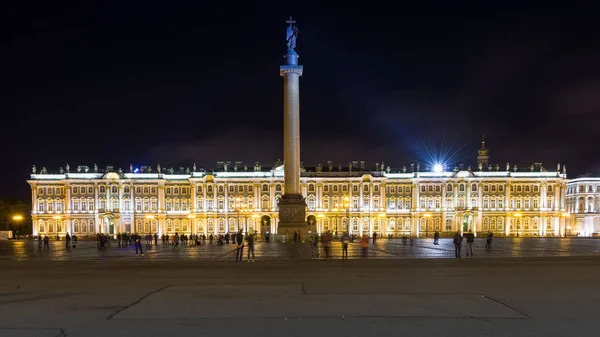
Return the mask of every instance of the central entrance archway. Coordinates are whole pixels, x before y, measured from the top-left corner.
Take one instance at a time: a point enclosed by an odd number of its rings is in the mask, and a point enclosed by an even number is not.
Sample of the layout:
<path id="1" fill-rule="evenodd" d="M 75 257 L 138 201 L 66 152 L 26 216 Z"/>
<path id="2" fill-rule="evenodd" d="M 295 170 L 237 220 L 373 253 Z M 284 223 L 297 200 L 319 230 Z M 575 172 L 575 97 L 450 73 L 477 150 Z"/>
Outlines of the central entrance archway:
<path id="1" fill-rule="evenodd" d="M 271 217 L 267 215 L 263 215 L 260 220 L 260 233 L 264 234 L 272 232 L 271 231 Z"/>

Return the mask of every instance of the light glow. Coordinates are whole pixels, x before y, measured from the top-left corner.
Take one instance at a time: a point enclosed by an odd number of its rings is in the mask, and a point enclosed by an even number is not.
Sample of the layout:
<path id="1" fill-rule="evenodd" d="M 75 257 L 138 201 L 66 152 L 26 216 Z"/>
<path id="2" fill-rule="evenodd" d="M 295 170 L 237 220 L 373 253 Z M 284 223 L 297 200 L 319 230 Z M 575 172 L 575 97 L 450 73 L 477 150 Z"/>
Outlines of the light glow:
<path id="1" fill-rule="evenodd" d="M 433 170 L 434 172 L 439 173 L 443 172 L 444 168 L 444 166 L 443 165 L 438 163 L 434 165 Z"/>

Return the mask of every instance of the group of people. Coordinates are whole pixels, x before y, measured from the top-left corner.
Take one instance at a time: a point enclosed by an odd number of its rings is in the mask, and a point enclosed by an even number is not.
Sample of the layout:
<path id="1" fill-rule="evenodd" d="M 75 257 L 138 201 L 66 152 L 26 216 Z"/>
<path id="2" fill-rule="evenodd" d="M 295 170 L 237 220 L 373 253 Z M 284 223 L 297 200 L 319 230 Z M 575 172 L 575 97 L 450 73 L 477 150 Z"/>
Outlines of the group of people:
<path id="1" fill-rule="evenodd" d="M 323 256 L 319 251 L 319 244 L 324 254 L 323 257 L 328 259 L 332 257 L 331 249 L 334 239 L 338 239 L 336 234 L 335 237 L 331 231 L 326 231 L 319 235 L 314 235 L 311 240 L 312 244 L 312 258 L 319 258 Z M 356 235 L 350 235 L 346 232 L 344 232 L 339 239 L 340 239 L 342 250 L 342 259 L 348 259 L 348 249 L 349 243 L 354 242 Z M 368 257 L 369 235 L 365 233 L 360 237 L 361 257 L 366 258 Z M 377 237 L 377 233 L 373 233 L 372 243 L 376 243 Z"/>
<path id="2" fill-rule="evenodd" d="M 244 238 L 243 232 L 241 230 L 232 236 L 232 240 L 236 247 L 236 261 L 243 261 L 243 255 L 245 244 L 247 244 L 247 261 L 250 262 L 250 261 L 255 262 L 254 244 L 255 238 L 255 234 L 250 233 Z"/>
<path id="3" fill-rule="evenodd" d="M 473 249 L 473 245 L 475 240 L 475 234 L 471 230 L 461 235 L 461 232 L 456 232 L 453 238 L 453 242 L 455 247 L 455 258 L 461 258 L 462 244 L 465 238 L 467 245 L 466 248 L 466 253 L 467 257 L 474 257 Z M 486 237 L 486 244 L 485 248 L 489 251 L 492 247 L 493 232 L 489 231 Z M 439 234 L 440 233 L 436 232 L 437 236 L 437 240 L 434 234 L 434 244 L 438 244 L 437 241 L 439 238 Z"/>

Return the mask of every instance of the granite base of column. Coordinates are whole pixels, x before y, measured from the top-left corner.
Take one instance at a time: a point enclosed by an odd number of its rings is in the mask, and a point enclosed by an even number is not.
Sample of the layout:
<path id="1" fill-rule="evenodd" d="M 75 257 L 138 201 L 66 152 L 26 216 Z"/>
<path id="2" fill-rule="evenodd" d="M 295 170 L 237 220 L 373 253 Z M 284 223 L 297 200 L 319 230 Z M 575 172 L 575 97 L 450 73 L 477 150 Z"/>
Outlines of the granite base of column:
<path id="1" fill-rule="evenodd" d="M 290 241 L 293 236 L 294 232 L 299 232 L 303 241 L 307 238 L 309 228 L 306 221 L 306 204 L 303 196 L 299 194 L 284 194 L 281 198 L 278 205 L 279 209 L 279 222 L 277 232 L 280 235 L 290 235 Z"/>

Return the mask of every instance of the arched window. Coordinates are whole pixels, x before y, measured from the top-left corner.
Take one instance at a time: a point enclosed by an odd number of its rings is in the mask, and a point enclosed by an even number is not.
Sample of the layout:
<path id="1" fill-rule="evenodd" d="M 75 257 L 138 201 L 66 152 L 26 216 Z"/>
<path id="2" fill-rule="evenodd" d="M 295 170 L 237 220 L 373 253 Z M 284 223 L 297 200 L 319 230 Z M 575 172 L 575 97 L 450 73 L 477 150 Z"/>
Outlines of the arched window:
<path id="1" fill-rule="evenodd" d="M 406 231 L 410 231 L 411 229 L 411 218 L 407 218 L 409 217 L 405 218 L 404 223 L 404 230 Z"/>
<path id="2" fill-rule="evenodd" d="M 180 233 L 181 231 L 181 221 L 179 219 L 175 219 L 174 221 L 173 219 L 173 224 L 174 230 L 176 233 Z"/>
<path id="3" fill-rule="evenodd" d="M 308 209 L 312 211 L 315 210 L 315 199 L 314 195 L 309 195 L 307 201 L 307 205 Z"/>
<path id="4" fill-rule="evenodd" d="M 214 220 L 212 218 L 208 218 L 210 219 L 207 219 L 207 231 L 209 234 L 214 233 Z"/>
<path id="5" fill-rule="evenodd" d="M 483 229 L 484 231 L 488 231 L 490 229 L 489 224 L 490 226 L 489 218 L 485 217 L 483 220 Z"/>
<path id="6" fill-rule="evenodd" d="M 114 197 L 112 198 L 111 199 L 111 210 L 113 211 L 119 209 L 118 200 L 118 199 Z"/>
<path id="7" fill-rule="evenodd" d="M 204 198 L 200 197 L 198 199 L 197 197 L 196 207 L 198 211 L 202 211 L 204 207 L 203 206 L 203 199 Z"/>
<path id="8" fill-rule="evenodd" d="M 218 211 L 219 210 L 224 210 L 225 208 L 224 202 L 224 198 L 223 196 L 219 196 L 217 202 Z"/>
<path id="9" fill-rule="evenodd" d="M 185 219 L 183 219 L 182 222 L 182 232 L 189 232 L 189 220 Z"/>
<path id="10" fill-rule="evenodd" d="M 424 196 L 420 196 L 419 207 L 421 209 L 425 209 L 426 207 L 426 197 Z"/>
<path id="11" fill-rule="evenodd" d="M 388 199 L 388 209 L 393 210 L 396 208 L 396 201 L 394 197 L 392 197 Z"/>
<path id="12" fill-rule="evenodd" d="M 496 209 L 496 196 L 492 196 L 490 199 L 490 208 L 492 209 Z M 491 185 L 494 186 L 496 185 Z"/>
<path id="13" fill-rule="evenodd" d="M 219 218 L 218 221 L 218 229 L 219 233 L 224 233 L 225 231 L 225 222 L 223 218 Z"/>
<path id="14" fill-rule="evenodd" d="M 47 232 L 52 233 L 56 232 L 55 231 L 55 221 L 53 220 L 48 220 L 48 227 Z"/>
<path id="15" fill-rule="evenodd" d="M 187 211 L 189 210 L 188 205 L 188 199 L 186 198 L 182 198 L 181 201 L 181 210 L 183 211 Z"/>
<path id="16" fill-rule="evenodd" d="M 329 210 L 330 206 L 330 201 L 328 196 L 324 196 L 323 199 L 323 209 L 328 210 Z"/>
<path id="17" fill-rule="evenodd" d="M 103 210 L 106 210 L 106 200 L 104 198 L 100 198 L 99 201 L 99 208 Z"/>
<path id="18" fill-rule="evenodd" d="M 74 221 L 73 219 L 73 224 L 74 232 L 79 233 L 80 231 L 80 224 L 79 220 L 75 219 Z"/>
<path id="19" fill-rule="evenodd" d="M 46 232 L 46 229 L 44 220 L 40 220 L 42 219 L 38 220 L 38 224 L 39 232 L 42 233 Z"/>
<path id="20" fill-rule="evenodd" d="M 80 205 L 80 209 L 82 212 L 86 212 L 87 210 L 87 205 L 86 198 L 82 197 L 79 200 Z M 57 206 L 56 209 L 58 213 L 60 207 L 60 203 L 55 202 L 56 206 Z"/>
<path id="21" fill-rule="evenodd" d="M 373 209 L 378 210 L 380 209 L 380 200 L 378 196 L 375 196 L 373 199 Z"/>
<path id="22" fill-rule="evenodd" d="M 552 217 L 547 217 L 546 220 L 546 228 L 547 230 L 551 230 L 553 229 L 552 222 Z"/>
<path id="23" fill-rule="evenodd" d="M 426 218 L 422 217 L 420 219 L 419 225 L 420 223 L 420 231 L 425 232 L 426 230 L 426 224 L 427 226 Z"/>
<path id="24" fill-rule="evenodd" d="M 490 200 L 489 196 L 484 196 L 483 199 L 483 209 L 487 210 L 488 209 L 490 208 Z"/>
<path id="25" fill-rule="evenodd" d="M 355 218 L 352 219 L 352 228 L 353 232 L 358 232 L 359 219 L 355 217 Z"/>
<path id="26" fill-rule="evenodd" d="M 436 232 L 437 231 L 441 231 L 441 218 L 437 217 L 434 220 L 434 224 Z"/>
<path id="27" fill-rule="evenodd" d="M 235 233 L 236 231 L 236 223 L 235 218 L 229 218 L 229 233 Z"/>
<path id="28" fill-rule="evenodd" d="M 157 212 L 157 199 L 156 197 L 152 197 L 150 200 L 150 208 L 151 212 Z"/>
<path id="29" fill-rule="evenodd" d="M 363 220 L 363 225 L 362 230 L 363 228 L 363 233 L 365 233 L 369 234 L 369 219 L 368 217 L 364 217 Z"/>
<path id="30" fill-rule="evenodd" d="M 453 197 L 449 196 L 450 197 L 446 197 L 446 209 L 453 209 L 454 205 L 453 204 Z"/>
<path id="31" fill-rule="evenodd" d="M 491 231 L 495 231 L 496 229 L 496 220 L 497 219 L 494 218 L 490 219 L 490 229 Z"/>
<path id="32" fill-rule="evenodd" d="M 502 230 L 503 230 L 504 219 L 502 217 L 498 217 L 497 222 L 497 230 L 501 231 Z"/>
<path id="33" fill-rule="evenodd" d="M 429 196 L 428 201 L 428 209 L 434 209 L 435 207 L 435 203 L 434 198 L 433 196 Z"/>
<path id="34" fill-rule="evenodd" d="M 180 211 L 180 199 L 178 198 L 174 198 L 173 201 L 173 211 Z"/>
<path id="35" fill-rule="evenodd" d="M 447 220 L 446 218 L 445 230 L 448 232 L 452 231 L 452 219 L 448 218 Z"/>
<path id="36" fill-rule="evenodd" d="M 149 219 L 144 219 L 143 222 L 143 233 L 147 233 L 146 234 L 150 232 L 150 223 Z"/>
<path id="37" fill-rule="evenodd" d="M 405 206 L 404 208 L 408 210 L 410 210 L 412 208 L 411 199 L 412 198 L 408 197 L 406 198 L 405 199 Z"/>
<path id="38" fill-rule="evenodd" d="M 269 208 L 269 200 L 267 196 L 263 196 L 261 200 L 261 209 L 266 210 L 270 209 Z M 314 204 L 314 199 L 313 202 Z M 310 205 L 309 208 L 310 210 Z M 314 205 L 313 206 L 314 208 Z"/>
<path id="39" fill-rule="evenodd" d="M 39 213 L 43 213 L 45 209 L 45 205 L 44 200 L 40 198 L 37 202 L 37 210 Z"/>

